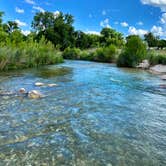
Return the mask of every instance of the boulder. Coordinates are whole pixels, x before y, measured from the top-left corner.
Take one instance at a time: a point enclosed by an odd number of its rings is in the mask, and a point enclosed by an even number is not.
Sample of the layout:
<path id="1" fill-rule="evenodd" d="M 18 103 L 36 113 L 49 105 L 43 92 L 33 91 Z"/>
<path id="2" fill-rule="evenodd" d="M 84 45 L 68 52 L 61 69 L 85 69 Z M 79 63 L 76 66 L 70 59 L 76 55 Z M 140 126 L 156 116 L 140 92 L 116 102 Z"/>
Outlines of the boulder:
<path id="1" fill-rule="evenodd" d="M 20 88 L 19 91 L 20 94 L 25 94 L 26 92 L 25 88 Z"/>
<path id="2" fill-rule="evenodd" d="M 150 71 L 153 72 L 151 73 L 162 74 L 166 73 L 166 65 L 156 65 L 152 67 L 151 66 Z"/>
<path id="3" fill-rule="evenodd" d="M 148 60 L 144 60 L 137 66 L 135 67 L 143 69 L 147 69 L 151 66 L 150 65 Z"/>
<path id="4" fill-rule="evenodd" d="M 28 98 L 33 99 L 38 99 L 42 97 L 43 97 L 41 93 L 39 91 L 35 90 L 32 90 L 28 92 Z"/>
<path id="5" fill-rule="evenodd" d="M 36 82 L 35 85 L 36 86 L 44 86 L 44 83 L 40 82 Z"/>

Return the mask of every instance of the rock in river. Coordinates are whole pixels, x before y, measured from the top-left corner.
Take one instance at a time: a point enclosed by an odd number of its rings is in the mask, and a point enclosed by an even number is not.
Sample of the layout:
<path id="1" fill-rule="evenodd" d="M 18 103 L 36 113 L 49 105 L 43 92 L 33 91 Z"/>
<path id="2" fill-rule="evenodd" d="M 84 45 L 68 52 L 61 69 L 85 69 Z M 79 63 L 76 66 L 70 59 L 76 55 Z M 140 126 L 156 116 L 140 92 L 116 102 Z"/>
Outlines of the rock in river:
<path id="1" fill-rule="evenodd" d="M 52 87 L 57 86 L 57 84 L 48 84 L 48 87 Z"/>
<path id="2" fill-rule="evenodd" d="M 44 96 L 38 91 L 36 90 L 31 90 L 30 92 L 29 90 L 28 97 L 31 99 L 38 99 Z"/>
<path id="3" fill-rule="evenodd" d="M 166 65 L 162 65 L 158 64 L 160 65 L 156 65 L 150 68 L 150 71 L 155 74 L 165 74 L 166 72 Z"/>
<path id="4" fill-rule="evenodd" d="M 143 60 L 142 63 L 141 63 L 136 67 L 139 68 L 143 69 L 147 69 L 151 66 L 150 65 L 148 60 Z"/>
<path id="5" fill-rule="evenodd" d="M 25 88 L 20 88 L 19 91 L 20 94 L 25 94 L 26 92 Z"/>
<path id="6" fill-rule="evenodd" d="M 166 75 L 163 75 L 160 77 L 161 79 L 166 81 Z"/>
<path id="7" fill-rule="evenodd" d="M 36 86 L 44 86 L 44 83 L 40 82 L 36 82 L 35 85 Z"/>

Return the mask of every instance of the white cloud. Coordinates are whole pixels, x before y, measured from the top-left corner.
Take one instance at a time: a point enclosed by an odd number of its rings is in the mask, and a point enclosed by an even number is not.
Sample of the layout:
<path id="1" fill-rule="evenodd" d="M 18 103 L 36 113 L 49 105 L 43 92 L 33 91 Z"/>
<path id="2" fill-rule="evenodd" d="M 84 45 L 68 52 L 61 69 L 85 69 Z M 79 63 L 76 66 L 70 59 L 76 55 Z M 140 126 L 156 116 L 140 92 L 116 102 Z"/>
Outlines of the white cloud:
<path id="1" fill-rule="evenodd" d="M 121 26 L 124 27 L 128 27 L 129 26 L 127 22 L 121 22 Z"/>
<path id="2" fill-rule="evenodd" d="M 24 34 L 26 36 L 30 34 L 30 31 L 28 30 L 21 30 L 22 34 Z"/>
<path id="3" fill-rule="evenodd" d="M 25 0 L 25 2 L 32 5 L 36 4 L 35 1 L 31 0 Z"/>
<path id="4" fill-rule="evenodd" d="M 100 32 L 96 31 L 87 31 L 84 33 L 91 34 L 100 35 Z"/>
<path id="5" fill-rule="evenodd" d="M 130 27 L 129 28 L 128 33 L 131 35 L 137 35 L 142 36 L 146 34 L 147 32 L 148 34 L 148 31 L 143 29 L 136 29 L 136 28 L 132 26 Z"/>
<path id="6" fill-rule="evenodd" d="M 38 6 L 33 6 L 33 9 L 38 10 L 40 12 L 44 13 L 46 11 L 44 9 Z"/>
<path id="7" fill-rule="evenodd" d="M 102 13 L 103 17 L 104 16 L 107 14 L 105 10 L 103 10 Z"/>
<path id="8" fill-rule="evenodd" d="M 17 19 L 15 21 L 18 25 L 19 27 L 23 26 L 27 26 L 28 25 L 24 22 L 21 21 Z"/>
<path id="9" fill-rule="evenodd" d="M 161 18 L 160 21 L 161 24 L 166 24 L 166 13 L 163 13 Z"/>
<path id="10" fill-rule="evenodd" d="M 57 18 L 59 16 L 60 12 L 59 11 L 55 11 L 54 13 L 53 11 L 54 17 L 55 18 Z"/>
<path id="11" fill-rule="evenodd" d="M 17 7 L 15 9 L 16 12 L 21 14 L 24 13 L 24 9 L 21 9 Z"/>
<path id="12" fill-rule="evenodd" d="M 139 21 L 138 23 L 137 21 L 137 25 L 141 26 L 145 24 L 141 21 Z"/>
<path id="13" fill-rule="evenodd" d="M 109 19 L 107 17 L 106 19 L 100 22 L 100 26 L 103 27 L 105 27 L 110 28 L 111 26 L 109 24 Z"/>
<path id="14" fill-rule="evenodd" d="M 151 32 L 156 36 L 162 36 L 166 35 L 166 33 L 163 29 L 163 28 L 159 26 L 155 26 L 155 25 L 151 28 Z"/>
<path id="15" fill-rule="evenodd" d="M 162 11 L 166 11 L 166 0 L 141 0 L 142 3 L 146 5 L 151 5 L 152 6 L 159 7 Z"/>

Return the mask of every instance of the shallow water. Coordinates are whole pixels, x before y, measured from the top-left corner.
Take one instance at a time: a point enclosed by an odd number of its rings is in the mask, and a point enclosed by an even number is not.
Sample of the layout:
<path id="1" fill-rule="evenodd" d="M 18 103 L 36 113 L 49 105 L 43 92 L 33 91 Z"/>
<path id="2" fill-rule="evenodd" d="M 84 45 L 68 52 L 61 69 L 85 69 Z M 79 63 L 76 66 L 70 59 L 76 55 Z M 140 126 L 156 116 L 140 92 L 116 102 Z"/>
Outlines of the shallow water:
<path id="1" fill-rule="evenodd" d="M 56 165 L 101 166 L 141 166 L 145 165 L 152 166 L 162 166 L 166 165 L 166 89 L 160 87 L 160 85 L 165 83 L 157 77 L 144 71 L 129 69 L 121 69 L 109 64 L 98 63 L 78 61 L 66 61 L 64 64 L 44 67 L 39 69 L 34 69 L 18 71 L 0 74 L 0 92 L 7 91 L 15 92 L 22 87 L 28 90 L 37 89 L 47 97 L 37 100 L 31 100 L 24 96 L 4 95 L 0 95 L 0 165 Z M 47 87 L 35 87 L 34 82 L 55 83 L 59 85 L 51 88 Z"/>

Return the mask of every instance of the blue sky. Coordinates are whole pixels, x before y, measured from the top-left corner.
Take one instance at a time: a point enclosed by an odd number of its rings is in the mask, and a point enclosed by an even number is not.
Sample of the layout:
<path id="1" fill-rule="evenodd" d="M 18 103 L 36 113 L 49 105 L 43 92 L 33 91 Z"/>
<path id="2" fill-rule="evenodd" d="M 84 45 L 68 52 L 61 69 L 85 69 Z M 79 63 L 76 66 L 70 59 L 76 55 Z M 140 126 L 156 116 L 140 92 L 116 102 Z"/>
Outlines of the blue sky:
<path id="1" fill-rule="evenodd" d="M 35 13 L 39 11 L 47 11 L 56 12 L 61 11 L 65 13 L 69 13 L 73 15 L 75 20 L 74 24 L 75 28 L 83 31 L 89 33 L 96 33 L 100 32 L 103 27 L 111 27 L 125 34 L 126 35 L 130 34 L 134 34 L 143 35 L 148 31 L 152 31 L 156 35 L 166 38 L 166 0 L 42 0 L 0 0 L 0 11 L 5 11 L 4 22 L 10 20 L 14 20 L 17 22 L 24 33 L 28 33 L 31 29 L 31 22 Z"/>

